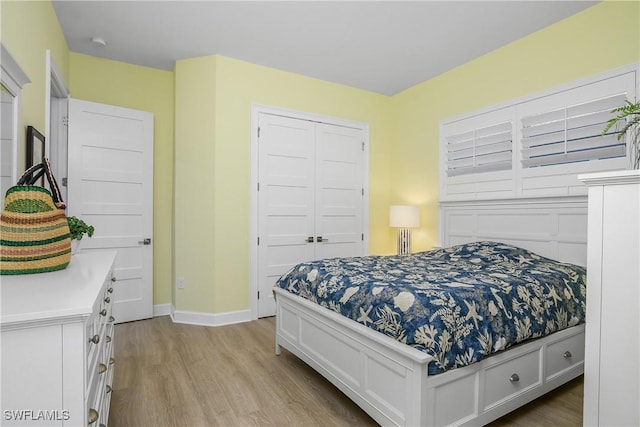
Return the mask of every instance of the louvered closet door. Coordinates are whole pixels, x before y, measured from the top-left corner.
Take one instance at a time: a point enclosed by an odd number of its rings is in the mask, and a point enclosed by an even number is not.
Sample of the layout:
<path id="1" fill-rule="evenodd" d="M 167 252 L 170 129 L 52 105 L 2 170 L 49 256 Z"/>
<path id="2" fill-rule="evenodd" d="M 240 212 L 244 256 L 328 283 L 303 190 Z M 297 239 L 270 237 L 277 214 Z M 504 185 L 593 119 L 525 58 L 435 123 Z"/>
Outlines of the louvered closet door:
<path id="1" fill-rule="evenodd" d="M 362 147 L 364 136 L 364 130 L 313 122 L 306 120 L 261 113 L 259 117 L 258 160 L 258 239 L 258 317 L 275 315 L 275 303 L 272 290 L 278 278 L 298 263 L 322 258 L 356 256 L 363 255 L 363 171 L 364 153 Z"/>

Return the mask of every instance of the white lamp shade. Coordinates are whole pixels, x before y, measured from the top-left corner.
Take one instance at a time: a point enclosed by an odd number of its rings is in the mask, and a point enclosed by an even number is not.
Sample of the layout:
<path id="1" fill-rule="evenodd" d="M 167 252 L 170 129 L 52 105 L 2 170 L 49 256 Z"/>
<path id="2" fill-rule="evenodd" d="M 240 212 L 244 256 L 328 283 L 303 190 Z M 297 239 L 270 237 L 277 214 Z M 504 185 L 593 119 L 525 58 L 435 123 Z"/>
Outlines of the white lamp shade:
<path id="1" fill-rule="evenodd" d="M 390 208 L 390 219 L 389 223 L 390 227 L 409 228 L 415 228 L 420 226 L 420 211 L 419 206 L 403 205 L 392 205 Z"/>

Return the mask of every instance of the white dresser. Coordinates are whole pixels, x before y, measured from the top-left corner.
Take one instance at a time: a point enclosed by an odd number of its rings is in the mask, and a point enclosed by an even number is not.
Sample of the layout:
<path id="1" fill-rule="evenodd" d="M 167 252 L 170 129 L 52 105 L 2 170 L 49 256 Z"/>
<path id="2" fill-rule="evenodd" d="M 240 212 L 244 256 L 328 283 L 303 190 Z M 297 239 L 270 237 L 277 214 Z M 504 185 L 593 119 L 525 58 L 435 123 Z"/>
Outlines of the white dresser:
<path id="1" fill-rule="evenodd" d="M 640 170 L 582 175 L 578 177 L 588 186 L 587 308 L 585 346 L 584 403 L 584 426 L 640 426 L 640 208 Z"/>
<path id="2" fill-rule="evenodd" d="M 112 316 L 113 268 L 116 251 L 90 251 L 74 255 L 69 266 L 63 271 L 30 275 L 0 276 L 1 310 L 0 314 L 1 348 L 1 426 L 107 426 L 113 371 L 114 320 Z"/>

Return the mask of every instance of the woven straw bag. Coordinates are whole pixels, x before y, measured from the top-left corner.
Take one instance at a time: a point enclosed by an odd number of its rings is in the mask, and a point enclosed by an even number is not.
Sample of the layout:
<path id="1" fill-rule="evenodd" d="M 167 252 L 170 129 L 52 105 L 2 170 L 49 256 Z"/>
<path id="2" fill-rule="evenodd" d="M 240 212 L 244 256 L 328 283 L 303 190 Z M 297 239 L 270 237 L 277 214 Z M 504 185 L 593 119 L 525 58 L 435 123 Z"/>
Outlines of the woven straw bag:
<path id="1" fill-rule="evenodd" d="M 49 163 L 47 159 L 42 163 L 29 168 L 18 181 L 17 185 L 10 188 L 6 193 L 3 210 L 0 219 L 0 274 L 7 275 L 28 274 L 54 271 L 66 268 L 71 260 L 71 242 L 69 228 L 65 213 L 65 205 L 61 198 L 58 186 L 51 172 Z M 47 178 L 51 191 L 34 184 L 44 174 Z"/>

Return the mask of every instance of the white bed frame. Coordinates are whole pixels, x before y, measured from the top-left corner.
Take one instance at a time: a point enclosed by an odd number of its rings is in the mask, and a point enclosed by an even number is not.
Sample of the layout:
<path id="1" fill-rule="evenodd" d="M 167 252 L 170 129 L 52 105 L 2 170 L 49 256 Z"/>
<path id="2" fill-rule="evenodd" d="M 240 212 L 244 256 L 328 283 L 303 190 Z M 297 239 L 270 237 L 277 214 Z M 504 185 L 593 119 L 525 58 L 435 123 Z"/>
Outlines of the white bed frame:
<path id="1" fill-rule="evenodd" d="M 535 340 L 526 342 L 474 364 L 433 376 L 427 376 L 427 366 L 431 357 L 354 321 L 276 287 L 276 355 L 284 347 L 307 363 L 335 385 L 381 425 L 419 426 L 480 425 L 488 423 L 582 374 L 584 355 L 584 324 Z M 586 197 L 571 198 L 451 203 L 441 204 L 441 225 L 443 245 L 490 239 L 521 246 L 558 260 L 586 265 Z"/>

